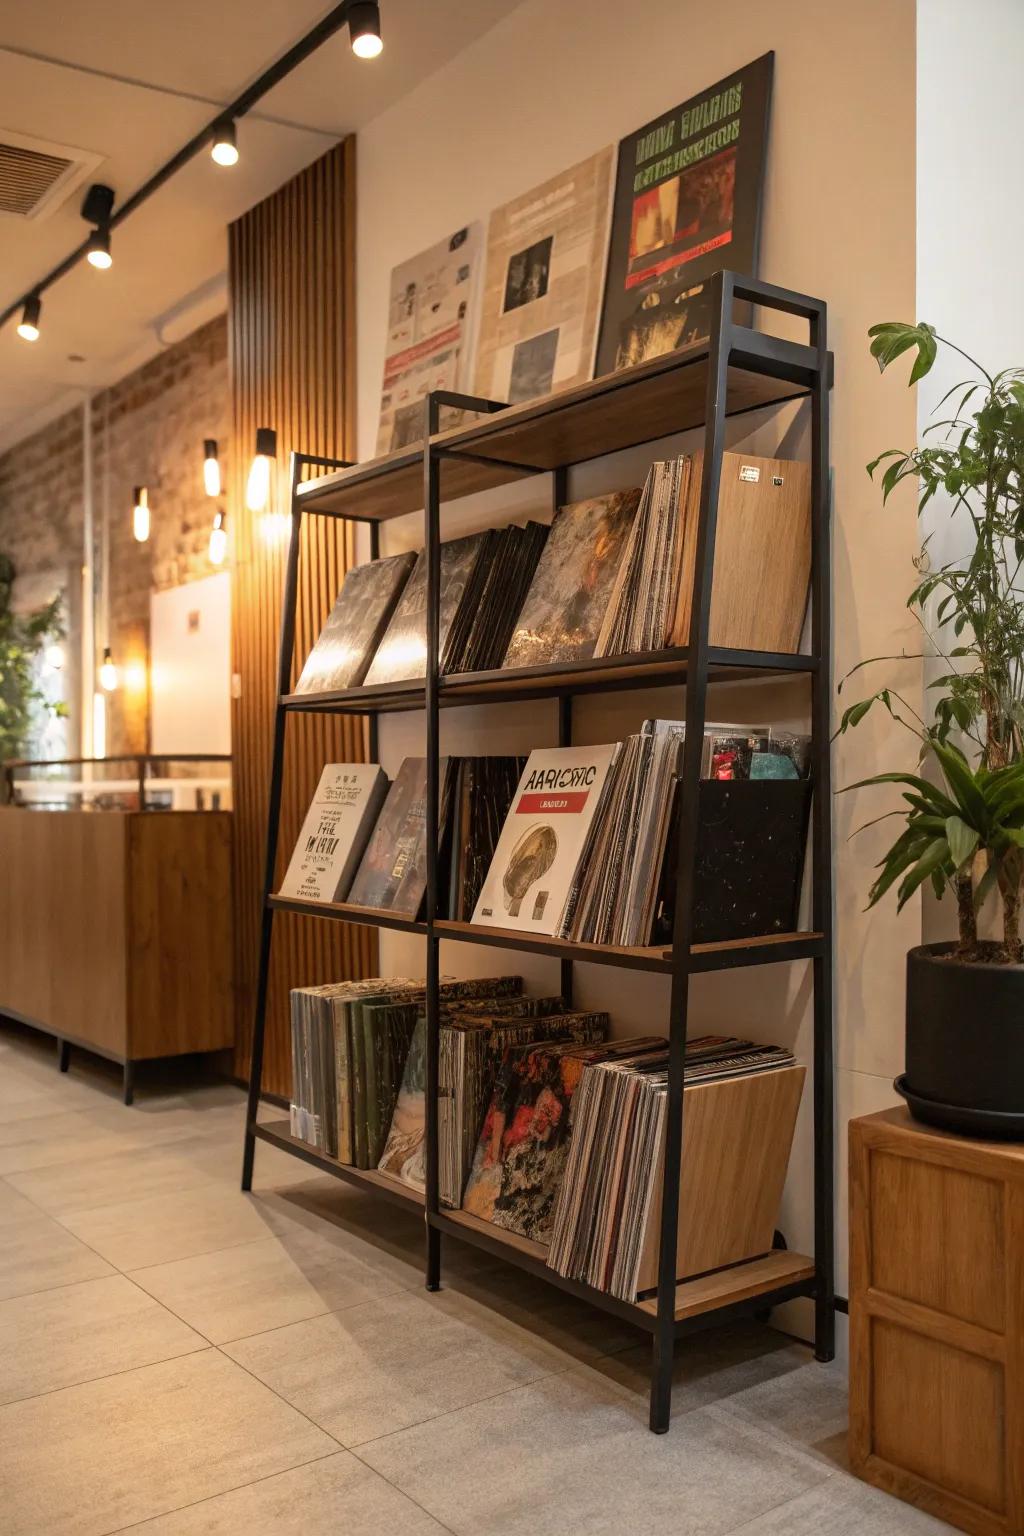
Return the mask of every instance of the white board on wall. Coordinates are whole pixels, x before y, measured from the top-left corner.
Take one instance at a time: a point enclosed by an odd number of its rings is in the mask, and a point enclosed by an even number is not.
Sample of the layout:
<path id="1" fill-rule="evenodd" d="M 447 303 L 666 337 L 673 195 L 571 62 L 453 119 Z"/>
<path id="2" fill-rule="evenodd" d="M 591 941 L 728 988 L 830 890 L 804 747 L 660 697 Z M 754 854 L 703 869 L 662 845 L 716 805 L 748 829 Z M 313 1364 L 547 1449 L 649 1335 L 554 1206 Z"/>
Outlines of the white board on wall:
<path id="1" fill-rule="evenodd" d="M 223 572 L 151 595 L 150 629 L 151 641 L 151 749 L 154 754 L 192 753 L 230 754 L 230 574 Z"/>

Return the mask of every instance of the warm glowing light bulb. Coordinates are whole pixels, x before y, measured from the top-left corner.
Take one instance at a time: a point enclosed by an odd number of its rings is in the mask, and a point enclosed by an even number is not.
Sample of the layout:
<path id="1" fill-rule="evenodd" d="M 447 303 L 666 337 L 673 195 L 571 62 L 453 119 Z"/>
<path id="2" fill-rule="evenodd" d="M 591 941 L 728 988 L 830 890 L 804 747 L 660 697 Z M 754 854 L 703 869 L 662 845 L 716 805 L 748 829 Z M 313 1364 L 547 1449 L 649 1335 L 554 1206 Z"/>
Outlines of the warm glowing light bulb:
<path id="1" fill-rule="evenodd" d="M 270 462 L 265 454 L 257 454 L 253 459 L 247 482 L 246 495 L 246 504 L 251 511 L 263 511 L 269 498 L 270 478 Z"/>
<path id="2" fill-rule="evenodd" d="M 246 491 L 246 504 L 249 510 L 260 512 L 266 507 L 270 496 L 272 463 L 277 450 L 276 433 L 272 428 L 259 427 L 256 434 L 255 453 L 248 477 Z"/>
<path id="3" fill-rule="evenodd" d="M 102 688 L 107 692 L 111 692 L 117 689 L 119 681 L 118 670 L 113 661 L 110 647 L 105 647 L 103 655 L 103 660 L 99 672 L 99 680 Z"/>
<path id="4" fill-rule="evenodd" d="M 227 547 L 227 536 L 225 524 L 225 514 L 219 510 L 215 516 L 209 543 L 209 560 L 216 565 L 221 565 L 225 558 Z"/>
<path id="5" fill-rule="evenodd" d="M 41 309 L 41 301 L 38 295 L 32 295 L 25 301 L 21 320 L 17 327 L 17 334 L 26 341 L 35 342 L 39 337 L 39 324 Z"/>
<path id="6" fill-rule="evenodd" d="M 234 120 L 224 119 L 215 130 L 213 143 L 211 149 L 211 158 L 218 164 L 225 167 L 230 167 L 238 163 L 239 157 Z"/>
<path id="7" fill-rule="evenodd" d="M 221 477 L 216 440 L 204 440 L 204 449 L 203 480 L 206 495 L 212 498 L 218 497 L 221 492 Z"/>
<path id="8" fill-rule="evenodd" d="M 350 39 L 353 53 L 361 59 L 371 59 L 380 55 L 382 48 L 379 7 L 375 0 L 357 0 L 350 6 L 349 17 Z"/>
<path id="9" fill-rule="evenodd" d="M 136 541 L 143 543 L 149 539 L 150 533 L 150 511 L 148 501 L 148 493 L 146 487 L 136 487 L 133 496 L 133 534 Z"/>
<path id="10" fill-rule="evenodd" d="M 88 244 L 87 257 L 90 264 L 101 270 L 109 269 L 112 265 L 112 257 L 110 251 L 110 239 L 109 230 L 98 227 L 92 231 Z"/>
<path id="11" fill-rule="evenodd" d="M 46 666 L 55 671 L 61 671 L 65 665 L 66 657 L 64 646 L 60 642 L 54 641 L 47 645 L 43 653 L 43 659 Z"/>
<path id="12" fill-rule="evenodd" d="M 353 40 L 352 51 L 359 57 L 365 59 L 375 58 L 381 54 L 383 47 L 382 41 L 380 37 L 370 33 L 366 33 Z"/>

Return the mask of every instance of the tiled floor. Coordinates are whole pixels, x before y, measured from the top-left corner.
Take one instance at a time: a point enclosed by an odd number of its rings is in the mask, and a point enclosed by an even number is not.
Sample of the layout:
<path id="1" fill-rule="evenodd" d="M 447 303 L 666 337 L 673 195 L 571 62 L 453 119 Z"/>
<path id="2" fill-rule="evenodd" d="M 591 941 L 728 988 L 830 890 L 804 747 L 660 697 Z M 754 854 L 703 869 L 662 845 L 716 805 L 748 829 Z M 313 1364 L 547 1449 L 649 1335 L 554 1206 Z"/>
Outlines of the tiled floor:
<path id="1" fill-rule="evenodd" d="M 5 1536 L 99 1536 L 129 1530 L 156 1536 L 431 1536 L 521 1536 L 550 1529 L 572 1536 L 716 1536 L 740 1530 L 747 1536 L 929 1536 L 949 1529 L 852 1479 L 844 1469 L 845 1384 L 837 1368 L 815 1365 L 806 1347 L 754 1325 L 708 1334 L 679 1353 L 673 1431 L 657 1438 L 646 1430 L 647 1345 L 633 1329 L 456 1243 L 446 1249 L 447 1288 L 431 1297 L 421 1287 L 419 1222 L 261 1145 L 253 1196 L 237 1191 L 244 1100 L 234 1087 L 139 1091 L 134 1109 L 122 1107 L 113 1070 L 76 1055 L 70 1075 L 58 1075 L 51 1041 L 0 1026 L 0 1524 Z"/>

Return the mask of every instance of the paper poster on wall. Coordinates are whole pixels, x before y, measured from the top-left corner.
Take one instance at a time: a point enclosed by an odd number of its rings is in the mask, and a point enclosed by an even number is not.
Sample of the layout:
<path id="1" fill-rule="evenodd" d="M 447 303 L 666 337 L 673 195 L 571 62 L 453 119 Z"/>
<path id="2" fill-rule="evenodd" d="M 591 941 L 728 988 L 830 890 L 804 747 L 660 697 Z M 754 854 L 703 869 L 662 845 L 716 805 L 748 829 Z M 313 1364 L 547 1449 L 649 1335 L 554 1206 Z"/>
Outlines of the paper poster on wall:
<path id="1" fill-rule="evenodd" d="M 706 280 L 721 268 L 756 276 L 765 158 L 774 55 L 770 52 L 620 141 L 607 274 L 597 358 L 597 374 L 607 373 L 706 339 L 711 331 Z"/>
<path id="2" fill-rule="evenodd" d="M 472 299 L 478 280 L 482 235 L 479 221 L 460 229 L 391 271 L 387 337 L 377 449 L 378 455 L 422 443 L 424 432 L 424 397 L 431 390 L 457 390 L 466 388 L 469 366 L 467 351 L 468 328 L 472 319 Z M 454 424 L 450 413 L 442 424 Z"/>
<path id="3" fill-rule="evenodd" d="M 475 374 L 475 392 L 488 398 L 516 404 L 591 379 L 609 222 L 614 147 L 609 147 L 495 210 L 490 217 L 480 333 Z"/>

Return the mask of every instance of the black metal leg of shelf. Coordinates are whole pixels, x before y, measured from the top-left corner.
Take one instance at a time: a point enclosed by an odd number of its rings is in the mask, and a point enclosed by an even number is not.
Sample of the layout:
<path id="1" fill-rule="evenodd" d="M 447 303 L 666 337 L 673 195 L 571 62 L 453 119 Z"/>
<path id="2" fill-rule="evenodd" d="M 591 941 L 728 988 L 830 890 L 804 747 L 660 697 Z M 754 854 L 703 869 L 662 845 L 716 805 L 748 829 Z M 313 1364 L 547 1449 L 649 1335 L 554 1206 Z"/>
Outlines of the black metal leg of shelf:
<path id="1" fill-rule="evenodd" d="M 64 1039 L 58 1039 L 57 1043 L 58 1049 L 58 1064 L 60 1073 L 65 1073 L 69 1070 L 71 1043 Z"/>
<path id="2" fill-rule="evenodd" d="M 559 696 L 558 703 L 558 746 L 563 747 L 572 745 L 573 723 L 573 702 L 571 694 Z M 560 964 L 560 995 L 568 1006 L 572 1004 L 574 991 L 574 966 L 571 959 L 561 959 Z M 556 471 L 553 477 L 555 510 L 565 501 L 567 495 L 566 486 L 566 473 L 563 469 Z"/>
<path id="3" fill-rule="evenodd" d="M 243 1191 L 251 1191 L 256 1140 L 255 1133 L 261 1091 L 266 1017 L 274 911 L 268 904 L 273 891 L 280 818 L 287 714 L 279 701 L 275 713 L 265 856 L 260 952 L 250 1065 L 241 1186 Z M 278 701 L 290 690 L 297 596 L 297 585 L 302 513 L 297 494 L 304 459 L 292 453 L 290 472 L 290 497 L 291 529 L 282 602 L 277 695 Z"/>
<path id="4" fill-rule="evenodd" d="M 439 1138 L 438 1115 L 440 1014 L 439 987 L 439 941 L 432 933 L 438 915 L 440 786 L 439 701 L 438 691 L 440 616 L 440 463 L 429 444 L 439 425 L 439 403 L 433 394 L 428 394 L 425 407 L 424 480 L 424 544 L 427 558 L 425 711 L 426 739 L 426 818 L 427 840 L 425 915 L 428 926 L 425 1011 L 426 1019 L 425 1104 L 426 1155 L 425 1200 L 426 1233 L 426 1289 L 437 1292 L 441 1283 L 441 1231 L 432 1223 L 439 1210 Z"/>
<path id="5" fill-rule="evenodd" d="M 689 633 L 689 659 L 685 696 L 686 733 L 684 738 L 673 932 L 671 996 L 669 1018 L 669 1053 L 658 1284 L 658 1307 L 653 1343 L 649 1426 L 655 1433 L 666 1433 L 670 1419 L 674 1349 L 679 1197 L 681 1184 L 684 1119 L 685 1062 L 695 871 L 693 851 L 697 843 L 701 761 L 709 669 L 708 640 L 718 502 L 723 450 L 733 300 L 731 275 L 722 273 L 711 279 L 712 319 L 706 398 L 704 454 Z"/>
<path id="6" fill-rule="evenodd" d="M 134 1102 L 134 1073 L 135 1063 L 128 1058 L 123 1064 L 123 1104 L 129 1108 Z"/>
<path id="7" fill-rule="evenodd" d="M 810 319 L 810 340 L 818 355 L 818 373 L 811 396 L 812 508 L 812 648 L 819 664 L 812 678 L 812 736 L 815 751 L 813 813 L 813 926 L 824 935 L 823 952 L 813 963 L 814 1005 L 813 1119 L 814 1125 L 815 1356 L 821 1361 L 832 1360 L 835 1350 L 834 1196 L 835 1192 L 834 1028 L 832 954 L 833 910 L 832 883 L 832 798 L 830 745 L 832 700 L 831 529 L 828 362 L 825 312 Z"/>

